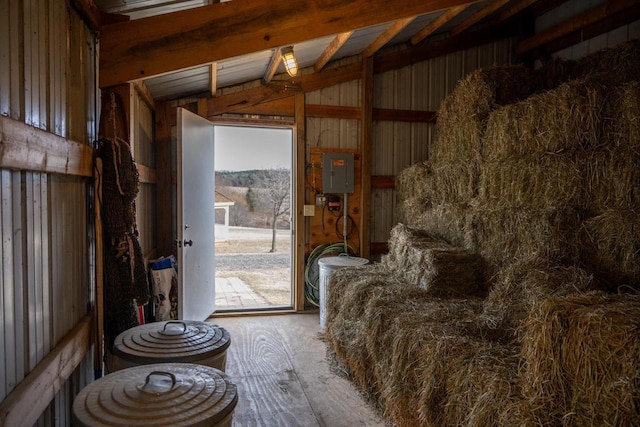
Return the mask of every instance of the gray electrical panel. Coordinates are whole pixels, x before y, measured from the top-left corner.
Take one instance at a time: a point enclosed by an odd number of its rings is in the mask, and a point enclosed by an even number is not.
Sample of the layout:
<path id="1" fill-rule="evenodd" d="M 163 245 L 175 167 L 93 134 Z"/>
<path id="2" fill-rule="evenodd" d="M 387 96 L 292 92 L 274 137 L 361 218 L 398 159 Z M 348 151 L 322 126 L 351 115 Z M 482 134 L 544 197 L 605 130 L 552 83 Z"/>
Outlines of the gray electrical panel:
<path id="1" fill-rule="evenodd" d="M 323 193 L 354 193 L 354 153 L 323 153 L 322 170 L 322 181 Z"/>

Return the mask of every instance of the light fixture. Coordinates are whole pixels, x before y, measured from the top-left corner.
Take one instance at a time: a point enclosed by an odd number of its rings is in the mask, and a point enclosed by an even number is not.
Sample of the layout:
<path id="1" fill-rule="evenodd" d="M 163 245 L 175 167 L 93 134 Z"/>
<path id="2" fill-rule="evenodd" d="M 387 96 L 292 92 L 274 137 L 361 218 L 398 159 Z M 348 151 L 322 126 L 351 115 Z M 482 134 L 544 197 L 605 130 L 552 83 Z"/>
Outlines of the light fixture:
<path id="1" fill-rule="evenodd" d="M 293 48 L 291 45 L 286 47 L 282 47 L 281 50 L 282 59 L 285 66 L 287 72 L 290 76 L 295 77 L 298 73 L 298 66 L 297 61 L 294 55 Z"/>

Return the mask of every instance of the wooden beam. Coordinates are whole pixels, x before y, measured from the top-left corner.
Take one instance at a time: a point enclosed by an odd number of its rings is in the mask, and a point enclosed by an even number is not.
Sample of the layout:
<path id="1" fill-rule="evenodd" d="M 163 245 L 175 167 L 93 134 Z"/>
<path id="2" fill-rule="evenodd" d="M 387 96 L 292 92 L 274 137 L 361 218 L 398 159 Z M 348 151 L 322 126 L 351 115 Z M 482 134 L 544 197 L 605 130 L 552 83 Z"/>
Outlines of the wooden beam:
<path id="1" fill-rule="evenodd" d="M 377 255 L 389 253 L 388 242 L 372 242 L 370 245 L 370 250 L 371 254 L 375 254 Z"/>
<path id="2" fill-rule="evenodd" d="M 372 56 L 408 25 L 415 19 L 415 16 L 394 21 L 383 33 L 362 52 L 362 57 L 367 57 Z"/>
<path id="3" fill-rule="evenodd" d="M 479 22 L 492 13 L 499 9 L 511 0 L 494 0 L 483 8 L 469 17 L 452 29 L 451 34 L 453 36 L 457 35 Z"/>
<path id="4" fill-rule="evenodd" d="M 288 97 L 286 98 L 282 98 L 271 101 L 266 101 L 253 106 L 249 106 L 236 110 L 236 113 L 256 115 L 275 116 L 287 116 L 294 117 L 294 97 Z M 210 119 L 215 119 L 215 116 L 209 116 Z"/>
<path id="5" fill-rule="evenodd" d="M 274 49 L 268 66 L 264 76 L 263 77 L 263 82 L 267 83 L 271 81 L 277 70 L 279 66 L 282 59 L 281 49 Z"/>
<path id="6" fill-rule="evenodd" d="M 210 94 L 211 98 L 216 96 L 217 88 L 217 64 L 218 63 L 214 62 L 210 64 Z"/>
<path id="7" fill-rule="evenodd" d="M 563 22 L 519 43 L 516 47 L 516 53 L 521 54 L 530 51 L 538 47 L 572 33 L 580 30 L 590 25 L 606 19 L 608 17 L 637 5 L 637 0 L 610 0 L 605 3 L 578 15 L 568 19 Z"/>
<path id="8" fill-rule="evenodd" d="M 463 5 L 457 6 L 449 9 L 432 21 L 421 30 L 413 36 L 411 37 L 410 42 L 413 46 L 417 44 L 436 31 L 445 24 L 450 21 L 471 5 L 469 4 L 465 4 Z"/>
<path id="9" fill-rule="evenodd" d="M 102 12 L 97 6 L 93 0 L 70 0 L 71 5 L 77 12 L 80 17 L 91 30 L 95 32 L 98 32 L 102 26 L 113 23 L 129 21 L 129 17 L 125 15 L 111 14 Z"/>
<path id="10" fill-rule="evenodd" d="M 424 43 L 394 52 L 388 53 L 374 57 L 374 69 L 375 73 L 380 73 L 404 67 L 410 65 L 446 55 L 450 53 L 478 46 L 513 36 L 514 30 L 511 26 L 504 25 L 490 28 L 490 29 L 466 33 L 453 37 L 428 43 Z"/>
<path id="11" fill-rule="evenodd" d="M 11 426 L 34 425 L 61 388 L 71 375 L 90 349 L 92 344 L 93 319 L 94 315 L 90 313 L 83 318 L 54 348 L 15 388 L 0 404 L 0 425 Z"/>
<path id="12" fill-rule="evenodd" d="M 157 184 L 157 179 L 156 170 L 144 165 L 137 163 L 135 163 L 137 170 L 138 170 L 139 180 L 140 183 L 151 184 Z"/>
<path id="13" fill-rule="evenodd" d="M 337 35 L 330 43 L 325 49 L 318 59 L 314 65 L 314 71 L 317 72 L 321 71 L 324 67 L 344 44 L 351 36 L 355 31 L 349 31 Z"/>
<path id="14" fill-rule="evenodd" d="M 146 85 L 143 81 L 137 81 L 133 83 L 133 85 L 136 91 L 139 96 L 147 105 L 152 111 L 155 111 L 155 100 Z"/>
<path id="15" fill-rule="evenodd" d="M 371 187 L 373 188 L 390 189 L 395 188 L 395 176 L 371 176 Z"/>
<path id="16" fill-rule="evenodd" d="M 537 2 L 539 0 L 522 0 L 517 3 L 506 9 L 497 15 L 492 21 L 493 24 L 502 22 L 517 14 L 523 10 L 527 8 Z"/>
<path id="17" fill-rule="evenodd" d="M 169 103 L 160 103 L 157 107 L 155 118 L 156 177 L 156 184 L 158 189 L 156 199 L 157 243 L 158 253 L 163 256 L 174 254 L 172 223 L 172 210 L 173 202 L 172 163 L 171 152 L 172 142 L 171 125 L 176 123 L 176 107 L 171 107 Z"/>
<path id="18" fill-rule="evenodd" d="M 359 78 L 361 71 L 362 63 L 355 63 L 342 67 L 325 69 L 318 73 L 301 76 L 285 82 L 275 81 L 270 84 L 230 94 L 207 99 L 207 118 L 225 113 L 237 111 L 263 103 L 294 96 L 297 91 L 306 92 L 316 90 Z"/>
<path id="19" fill-rule="evenodd" d="M 345 119 L 351 119 L 360 120 L 362 117 L 361 107 L 327 105 L 307 104 L 305 108 L 306 116 L 309 117 L 334 118 Z"/>
<path id="20" fill-rule="evenodd" d="M 293 167 L 297 183 L 294 196 L 295 203 L 296 223 L 294 262 L 294 270 L 295 274 L 294 287 L 294 309 L 298 311 L 304 310 L 305 302 L 305 280 L 304 275 L 306 235 L 305 234 L 305 220 L 303 207 L 305 203 L 305 191 L 306 137 L 305 96 L 301 91 L 295 94 L 295 136 L 294 155 L 295 163 Z"/>
<path id="21" fill-rule="evenodd" d="M 94 220 L 95 242 L 95 295 L 94 320 L 96 327 L 94 335 L 95 339 L 94 352 L 94 371 L 99 378 L 103 375 L 105 347 L 104 342 L 104 254 L 103 231 L 103 224 L 101 216 L 102 184 L 103 170 L 101 157 L 96 157 L 94 172 Z"/>
<path id="22" fill-rule="evenodd" d="M 330 2 L 315 0 L 293 0 L 282 2 L 267 0 L 235 0 L 101 27 L 100 50 L 100 88 L 229 58 L 344 32 L 453 7 L 468 2 L 468 0 L 397 0 L 391 8 L 388 0 L 334 0 Z"/>
<path id="23" fill-rule="evenodd" d="M 363 59 L 363 67 L 361 83 L 362 85 L 362 98 L 361 138 L 360 144 L 361 160 L 361 186 L 360 209 L 361 213 L 360 218 L 359 232 L 360 244 L 360 256 L 368 259 L 370 255 L 370 245 L 371 237 L 370 222 L 371 200 L 371 168 L 373 147 L 372 149 L 373 138 L 372 134 L 373 122 L 372 116 L 373 108 L 374 64 L 372 56 Z"/>
<path id="24" fill-rule="evenodd" d="M 88 177 L 93 176 L 93 163 L 94 149 L 87 145 L 64 138 L 7 117 L 0 115 L 0 168 L 19 170 L 26 170 L 49 173 L 55 173 Z"/>
<path id="25" fill-rule="evenodd" d="M 533 50 L 532 53 L 534 57 L 546 58 L 552 53 L 580 43 L 585 40 L 587 40 L 634 22 L 640 20 L 640 2 L 638 4 L 615 14 L 611 15 L 604 19 L 584 27 L 577 31 L 545 44 L 543 47 Z"/>
<path id="26" fill-rule="evenodd" d="M 437 112 L 433 111 L 419 110 L 409 110 L 389 109 L 373 108 L 373 120 L 380 121 L 410 122 L 435 123 L 437 116 Z"/>

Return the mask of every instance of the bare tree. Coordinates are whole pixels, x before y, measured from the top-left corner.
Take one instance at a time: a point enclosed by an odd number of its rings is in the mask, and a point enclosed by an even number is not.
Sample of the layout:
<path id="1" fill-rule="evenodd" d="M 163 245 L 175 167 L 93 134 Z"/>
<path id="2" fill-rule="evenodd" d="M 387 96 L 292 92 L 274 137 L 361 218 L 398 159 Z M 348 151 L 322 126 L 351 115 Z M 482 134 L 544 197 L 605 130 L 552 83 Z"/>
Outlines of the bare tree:
<path id="1" fill-rule="evenodd" d="M 269 217 L 272 234 L 271 252 L 276 252 L 276 232 L 278 219 L 288 214 L 290 210 L 290 195 L 291 191 L 290 170 L 282 168 L 270 169 L 262 171 L 259 182 L 260 187 L 262 187 L 260 192 L 256 192 L 260 201 L 260 204 Z"/>

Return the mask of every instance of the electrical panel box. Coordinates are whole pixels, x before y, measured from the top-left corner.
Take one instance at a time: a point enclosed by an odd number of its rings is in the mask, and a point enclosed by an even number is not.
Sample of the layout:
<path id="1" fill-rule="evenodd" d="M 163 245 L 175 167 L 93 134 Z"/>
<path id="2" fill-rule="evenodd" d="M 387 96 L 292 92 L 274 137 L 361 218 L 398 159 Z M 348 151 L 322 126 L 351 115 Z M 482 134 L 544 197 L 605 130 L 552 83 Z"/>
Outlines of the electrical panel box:
<path id="1" fill-rule="evenodd" d="M 328 153 L 324 152 L 322 160 L 322 187 L 323 193 L 333 194 L 340 193 L 354 193 L 354 153 Z"/>

